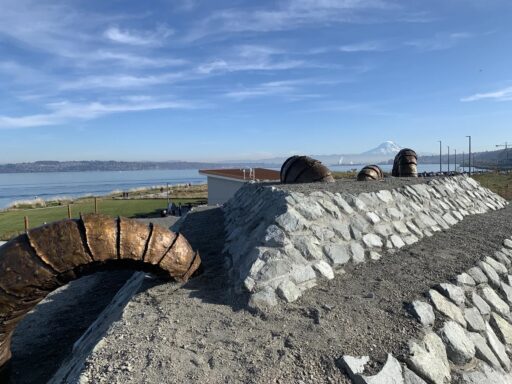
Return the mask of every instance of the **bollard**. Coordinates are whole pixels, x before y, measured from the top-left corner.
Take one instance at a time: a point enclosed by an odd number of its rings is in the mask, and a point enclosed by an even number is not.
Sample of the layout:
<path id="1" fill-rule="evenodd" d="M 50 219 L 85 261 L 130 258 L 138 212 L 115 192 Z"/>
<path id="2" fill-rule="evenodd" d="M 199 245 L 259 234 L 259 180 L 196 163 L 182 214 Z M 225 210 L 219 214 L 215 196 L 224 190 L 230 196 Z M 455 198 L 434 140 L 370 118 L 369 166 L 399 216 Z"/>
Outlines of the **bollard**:
<path id="1" fill-rule="evenodd" d="M 25 216 L 24 219 L 24 224 L 25 232 L 28 232 L 29 226 L 29 220 L 28 216 Z"/>

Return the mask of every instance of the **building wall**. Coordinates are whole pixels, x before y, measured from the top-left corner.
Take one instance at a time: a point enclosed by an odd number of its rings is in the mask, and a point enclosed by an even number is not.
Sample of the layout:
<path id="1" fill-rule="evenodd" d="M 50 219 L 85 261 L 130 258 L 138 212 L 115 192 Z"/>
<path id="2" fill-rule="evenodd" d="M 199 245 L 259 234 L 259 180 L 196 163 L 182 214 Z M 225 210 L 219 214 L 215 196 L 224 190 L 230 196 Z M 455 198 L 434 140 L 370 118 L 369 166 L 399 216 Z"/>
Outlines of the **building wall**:
<path id="1" fill-rule="evenodd" d="M 244 181 L 239 181 L 222 179 L 210 176 L 207 177 L 208 187 L 208 204 L 211 205 L 223 204 L 229 200 L 244 184 Z"/>

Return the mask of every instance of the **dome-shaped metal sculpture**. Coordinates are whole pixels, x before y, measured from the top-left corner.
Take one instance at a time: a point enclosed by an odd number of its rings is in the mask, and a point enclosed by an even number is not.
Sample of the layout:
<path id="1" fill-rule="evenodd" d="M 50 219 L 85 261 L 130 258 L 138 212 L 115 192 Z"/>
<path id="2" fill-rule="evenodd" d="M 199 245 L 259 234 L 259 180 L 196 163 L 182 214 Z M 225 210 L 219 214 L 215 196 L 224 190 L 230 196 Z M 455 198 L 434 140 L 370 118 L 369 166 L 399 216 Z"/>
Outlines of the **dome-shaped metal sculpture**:
<path id="1" fill-rule="evenodd" d="M 392 176 L 397 177 L 418 177 L 417 168 L 417 155 L 415 151 L 411 149 L 403 149 L 395 156 L 392 172 Z"/>
<path id="2" fill-rule="evenodd" d="M 295 183 L 329 182 L 334 182 L 334 179 L 330 170 L 319 161 L 307 156 L 292 156 L 285 161 L 281 169 L 280 176 L 281 182 L 286 184 Z"/>
<path id="3" fill-rule="evenodd" d="M 53 223 L 33 229 L 17 237 L 0 247 L 0 375 L 5 375 L 11 355 L 10 347 L 11 339 L 15 327 L 33 307 L 51 292 L 70 281 L 102 269 L 124 268 L 154 272 L 182 282 L 187 281 L 200 265 L 201 261 L 199 254 L 193 250 L 184 236 L 157 225 L 147 225 L 136 220 L 121 218 L 114 218 L 102 215 L 89 214 L 83 216 L 78 220 L 66 220 Z"/>
<path id="4" fill-rule="evenodd" d="M 384 176 L 382 169 L 376 165 L 367 165 L 358 173 L 357 178 L 358 181 L 365 181 L 374 180 L 376 181 L 381 180 L 385 177 Z"/>

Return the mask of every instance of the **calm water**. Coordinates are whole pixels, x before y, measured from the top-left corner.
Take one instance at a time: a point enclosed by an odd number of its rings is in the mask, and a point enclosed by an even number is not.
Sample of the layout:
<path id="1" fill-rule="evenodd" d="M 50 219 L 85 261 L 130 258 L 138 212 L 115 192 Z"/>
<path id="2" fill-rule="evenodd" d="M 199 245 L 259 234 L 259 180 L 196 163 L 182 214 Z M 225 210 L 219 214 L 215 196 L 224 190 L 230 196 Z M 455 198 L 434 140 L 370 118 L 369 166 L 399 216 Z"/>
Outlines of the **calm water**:
<path id="1" fill-rule="evenodd" d="M 0 209 L 6 207 L 15 200 L 28 200 L 36 198 L 48 199 L 56 197 L 77 197 L 91 194 L 96 195 L 107 194 L 115 190 L 127 191 L 133 188 L 158 185 L 190 183 L 194 184 L 206 182 L 206 177 L 198 174 L 198 170 L 150 170 L 146 171 L 108 171 L 76 172 L 34 173 L 0 174 Z"/>
<path id="2" fill-rule="evenodd" d="M 36 198 L 49 199 L 57 197 L 78 197 L 91 194 L 96 195 L 107 194 L 115 190 L 127 191 L 133 188 L 158 185 L 190 183 L 194 184 L 206 182 L 206 178 L 198 174 L 198 170 L 150 170 L 146 171 L 109 171 L 77 172 L 35 173 L 0 174 L 0 209 L 6 207 L 15 200 L 30 200 Z M 418 167 L 418 172 L 435 172 L 439 170 L 439 166 L 434 164 L 425 164 Z M 334 171 L 347 171 L 355 168 L 359 170 L 363 166 L 344 165 L 329 167 Z M 380 167 L 385 171 L 391 171 L 392 165 L 384 165 Z M 447 171 L 447 165 L 443 165 L 443 170 Z M 450 168 L 453 172 L 453 163 Z"/>

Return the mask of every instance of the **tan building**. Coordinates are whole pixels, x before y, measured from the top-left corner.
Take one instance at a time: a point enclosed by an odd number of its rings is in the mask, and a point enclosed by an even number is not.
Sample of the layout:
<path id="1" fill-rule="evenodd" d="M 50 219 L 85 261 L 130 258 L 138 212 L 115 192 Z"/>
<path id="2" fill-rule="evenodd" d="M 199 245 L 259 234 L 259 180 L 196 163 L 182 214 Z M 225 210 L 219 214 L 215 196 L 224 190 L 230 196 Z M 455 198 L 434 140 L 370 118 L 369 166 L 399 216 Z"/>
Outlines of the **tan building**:
<path id="1" fill-rule="evenodd" d="M 279 171 L 261 168 L 247 168 L 245 169 L 221 169 L 199 170 L 200 174 L 207 176 L 208 190 L 208 205 L 214 205 L 223 204 L 229 200 L 243 185 L 244 183 L 251 182 L 280 182 L 280 175 Z"/>

